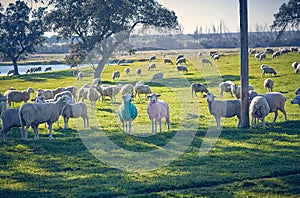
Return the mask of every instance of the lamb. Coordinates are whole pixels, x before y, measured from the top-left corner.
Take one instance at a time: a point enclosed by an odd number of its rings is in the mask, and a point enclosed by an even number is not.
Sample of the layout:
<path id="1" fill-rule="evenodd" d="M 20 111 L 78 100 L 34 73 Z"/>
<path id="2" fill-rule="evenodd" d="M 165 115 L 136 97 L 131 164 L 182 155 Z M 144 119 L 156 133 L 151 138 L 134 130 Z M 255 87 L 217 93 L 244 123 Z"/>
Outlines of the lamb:
<path id="1" fill-rule="evenodd" d="M 154 74 L 151 80 L 151 82 L 155 81 L 156 80 L 162 80 L 164 75 L 163 73 L 157 73 L 155 74 Z"/>
<path id="2" fill-rule="evenodd" d="M 149 58 L 149 62 L 156 60 L 156 56 L 152 56 Z"/>
<path id="3" fill-rule="evenodd" d="M 87 110 L 87 105 L 82 102 L 78 102 L 73 104 L 68 104 L 63 108 L 62 113 L 61 113 L 64 119 L 64 129 L 68 129 L 68 122 L 69 118 L 75 118 L 82 117 L 84 125 L 84 127 L 88 127 L 89 125 L 89 120 Z"/>
<path id="4" fill-rule="evenodd" d="M 231 81 L 224 81 L 226 82 L 221 82 L 219 85 L 220 91 L 220 95 L 221 99 L 223 96 L 223 92 L 229 92 L 231 96 L 233 96 L 231 90 L 231 85 L 235 84 Z"/>
<path id="5" fill-rule="evenodd" d="M 181 59 L 180 57 L 177 61 L 176 59 L 176 65 L 180 64 L 184 64 L 182 63 L 186 64 L 186 60 L 183 56 Z"/>
<path id="6" fill-rule="evenodd" d="M 133 95 L 134 88 L 133 85 L 129 84 L 124 84 L 126 85 L 123 85 L 120 91 L 122 95 L 126 95 L 124 94 L 128 93 L 132 95 Z"/>
<path id="7" fill-rule="evenodd" d="M 95 87 L 94 86 L 90 86 L 88 89 L 87 94 L 87 99 L 90 101 L 91 109 L 96 109 L 96 102 L 99 98 L 99 94 Z"/>
<path id="8" fill-rule="evenodd" d="M 273 122 L 274 124 L 278 116 L 278 110 L 279 110 L 284 114 L 286 122 L 288 120 L 287 117 L 286 112 L 284 107 L 286 99 L 286 98 L 282 93 L 276 92 L 268 92 L 270 93 L 260 94 L 259 96 L 265 97 L 268 103 L 270 108 L 270 112 L 274 112 L 275 115 L 274 118 Z M 256 92 L 251 92 L 253 93 L 249 94 L 251 100 L 256 96 L 259 95 Z"/>
<path id="9" fill-rule="evenodd" d="M 252 120 L 250 128 L 254 127 L 255 128 L 257 127 L 258 123 L 258 119 L 262 119 L 262 128 L 265 129 L 266 129 L 266 125 L 265 118 L 268 114 L 270 112 L 270 108 L 268 103 L 266 99 L 264 97 L 260 96 L 257 96 L 253 98 L 249 106 L 249 113 L 251 114 Z"/>
<path id="10" fill-rule="evenodd" d="M 4 111 L 1 116 L 2 124 L 2 128 L 0 132 L 0 142 L 2 137 L 3 137 L 3 141 L 6 142 L 7 140 L 7 134 L 10 130 L 12 128 L 17 127 L 21 127 L 21 126 L 18 113 L 19 113 L 19 108 L 11 108 Z"/>
<path id="11" fill-rule="evenodd" d="M 76 94 L 77 90 L 76 86 L 69 86 L 65 88 L 65 91 L 68 91 L 72 93 L 74 99 L 78 98 L 77 97 Z"/>
<path id="12" fill-rule="evenodd" d="M 52 99 L 54 96 L 53 91 L 49 89 L 43 90 L 40 88 L 37 90 L 36 96 L 42 96 L 46 99 Z"/>
<path id="13" fill-rule="evenodd" d="M 81 72 L 79 72 L 76 77 L 76 80 L 81 80 L 83 76 L 83 73 Z"/>
<path id="14" fill-rule="evenodd" d="M 120 120 L 122 124 L 122 128 L 123 134 L 126 132 L 126 134 L 128 134 L 132 135 L 132 124 L 133 120 L 137 117 L 138 113 L 136 106 L 132 103 L 132 97 L 133 97 L 130 93 L 126 93 L 126 94 L 122 96 L 123 102 L 120 106 L 118 111 L 118 115 Z M 129 129 L 128 127 L 129 124 Z M 125 128 L 126 126 L 126 130 Z"/>
<path id="15" fill-rule="evenodd" d="M 274 81 L 272 79 L 268 78 L 266 80 L 265 78 L 264 85 L 264 89 L 268 88 L 268 91 L 271 92 L 272 92 L 273 87 L 274 85 Z"/>
<path id="16" fill-rule="evenodd" d="M 53 140 L 52 131 L 52 124 L 58 120 L 59 116 L 61 113 L 64 106 L 73 102 L 73 100 L 66 96 L 64 96 L 60 98 L 59 97 L 58 101 L 51 103 L 38 104 L 34 103 L 27 103 L 22 106 L 19 110 L 19 119 L 21 124 L 22 130 L 22 140 L 27 140 L 28 138 L 28 129 L 31 125 L 34 131 L 34 137 L 37 141 L 39 139 L 38 132 L 38 125 L 45 122 L 48 124 L 49 132 L 49 138 Z"/>
<path id="17" fill-rule="evenodd" d="M 170 117 L 169 108 L 168 104 L 164 101 L 162 100 L 158 100 L 158 96 L 159 97 L 162 95 L 153 93 L 149 95 L 148 94 L 149 102 L 147 108 L 147 113 L 152 124 L 152 134 L 155 134 L 157 130 L 157 121 L 159 122 L 160 132 L 162 132 L 162 124 L 161 119 L 164 118 L 166 119 L 166 123 L 168 128 L 168 131 L 170 131 Z"/>
<path id="18" fill-rule="evenodd" d="M 295 95 L 299 95 L 300 93 L 300 87 L 298 87 L 295 91 Z"/>
<path id="19" fill-rule="evenodd" d="M 113 80 L 117 79 L 115 78 L 120 78 L 120 72 L 118 71 L 114 71 L 112 77 Z"/>
<path id="20" fill-rule="evenodd" d="M 168 58 L 164 58 L 164 62 L 165 64 L 168 63 L 172 64 L 173 66 L 173 64 L 172 60 Z"/>
<path id="21" fill-rule="evenodd" d="M 186 72 L 187 75 L 188 71 L 188 70 L 186 66 L 184 66 L 180 65 L 176 67 L 179 74 L 180 71 Z"/>
<path id="22" fill-rule="evenodd" d="M 208 91 L 206 87 L 202 84 L 198 83 L 192 83 L 191 86 L 192 94 L 192 98 L 194 93 L 196 97 L 198 97 L 196 93 L 197 92 L 201 92 L 203 95 L 203 92 L 207 93 Z"/>
<path id="23" fill-rule="evenodd" d="M 152 70 L 152 71 L 156 70 L 156 64 L 154 63 L 151 64 L 150 63 L 147 69 L 148 69 L 148 72 Z"/>
<path id="24" fill-rule="evenodd" d="M 262 76 L 264 76 L 266 74 L 270 74 L 270 75 L 274 74 L 275 78 L 277 74 L 275 70 L 276 69 L 274 69 L 270 67 L 265 67 L 263 68 L 262 69 Z"/>
<path id="25" fill-rule="evenodd" d="M 291 103 L 292 104 L 298 104 L 298 105 L 300 109 L 300 95 L 295 96 L 292 100 Z"/>
<path id="26" fill-rule="evenodd" d="M 6 96 L 8 104 L 9 104 L 10 107 L 11 105 L 11 103 L 14 102 L 20 102 L 24 101 L 26 103 L 30 98 L 30 93 L 34 93 L 34 89 L 30 87 L 26 90 L 21 91 L 15 90 L 9 90 L 4 93 L 4 96 Z"/>
<path id="27" fill-rule="evenodd" d="M 241 86 L 238 86 L 234 84 L 230 85 L 230 86 L 232 94 L 236 97 L 234 98 L 240 99 L 241 97 Z M 253 86 L 252 85 L 248 85 L 248 90 L 254 90 Z"/>
<path id="28" fill-rule="evenodd" d="M 140 99 L 140 94 L 145 94 L 146 97 L 147 95 L 152 93 L 151 88 L 147 85 L 145 85 L 141 83 L 136 83 L 135 88 L 134 86 L 135 92 L 135 98 L 137 94 L 138 95 Z"/>
<path id="29" fill-rule="evenodd" d="M 203 66 L 206 66 L 204 65 L 209 64 L 211 67 L 212 65 L 212 64 L 210 60 L 206 58 L 202 58 L 201 61 Z"/>
<path id="30" fill-rule="evenodd" d="M 136 73 L 139 77 L 141 74 L 141 68 L 137 68 L 136 71 Z"/>
<path id="31" fill-rule="evenodd" d="M 124 71 L 127 76 L 130 74 L 130 68 L 125 68 Z"/>
<path id="32" fill-rule="evenodd" d="M 238 123 L 238 127 L 240 127 L 241 109 L 240 100 L 228 100 L 224 101 L 216 100 L 213 98 L 215 97 L 212 93 L 208 92 L 206 96 L 208 104 L 208 106 L 210 114 L 214 116 L 216 120 L 217 129 L 218 128 L 220 128 L 220 118 L 223 117 L 227 118 L 235 116 L 237 116 L 239 120 Z"/>
<path id="33" fill-rule="evenodd" d="M 299 64 L 298 62 L 293 62 L 292 65 L 293 68 L 296 69 L 297 69 L 297 68 Z"/>

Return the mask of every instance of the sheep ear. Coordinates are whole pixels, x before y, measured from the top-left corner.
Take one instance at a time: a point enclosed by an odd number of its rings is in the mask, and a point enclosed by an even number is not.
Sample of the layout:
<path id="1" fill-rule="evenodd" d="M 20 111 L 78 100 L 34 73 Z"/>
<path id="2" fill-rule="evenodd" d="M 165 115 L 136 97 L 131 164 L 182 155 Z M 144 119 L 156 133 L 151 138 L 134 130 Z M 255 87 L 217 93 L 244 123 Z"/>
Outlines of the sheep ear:
<path id="1" fill-rule="evenodd" d="M 33 102 L 34 102 L 36 98 L 34 98 L 30 100 L 32 101 Z"/>
<path id="2" fill-rule="evenodd" d="M 208 96 L 205 94 L 204 93 L 203 98 L 206 98 Z"/>
<path id="3" fill-rule="evenodd" d="M 158 94 L 157 93 L 157 97 L 160 97 L 162 95 Z"/>
<path id="4" fill-rule="evenodd" d="M 147 98 L 149 99 L 151 95 L 152 94 L 147 94 Z"/>

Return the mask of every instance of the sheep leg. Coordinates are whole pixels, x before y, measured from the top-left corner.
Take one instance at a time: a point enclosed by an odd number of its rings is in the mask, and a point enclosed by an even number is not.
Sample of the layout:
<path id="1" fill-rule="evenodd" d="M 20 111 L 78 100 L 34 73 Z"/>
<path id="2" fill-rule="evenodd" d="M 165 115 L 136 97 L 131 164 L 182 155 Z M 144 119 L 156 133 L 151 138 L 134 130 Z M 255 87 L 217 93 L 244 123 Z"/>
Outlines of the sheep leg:
<path id="1" fill-rule="evenodd" d="M 155 130 L 156 132 L 155 127 L 155 123 L 154 118 L 151 119 L 152 127 L 152 134 L 155 134 Z"/>
<path id="2" fill-rule="evenodd" d="M 160 132 L 162 132 L 162 124 L 161 119 L 158 120 L 159 124 Z"/>
<path id="3" fill-rule="evenodd" d="M 52 123 L 48 123 L 49 133 L 49 138 L 50 140 L 54 139 L 52 135 Z"/>
<path id="4" fill-rule="evenodd" d="M 24 130 L 24 136 L 22 137 L 23 138 L 23 140 L 28 140 L 28 130 L 30 126 L 28 126 L 26 125 L 25 130 Z M 23 137 L 24 137 L 24 138 Z"/>
<path id="5" fill-rule="evenodd" d="M 69 118 L 68 117 L 64 117 L 64 129 L 68 129 L 68 122 Z"/>
<path id="6" fill-rule="evenodd" d="M 35 140 L 39 140 L 38 129 L 38 125 L 32 125 L 32 127 L 34 131 L 34 138 Z"/>
<path id="7" fill-rule="evenodd" d="M 89 119 L 87 115 L 86 117 L 85 120 L 86 118 L 87 127 L 89 127 Z"/>
<path id="8" fill-rule="evenodd" d="M 220 117 L 216 116 L 215 116 L 217 128 L 220 128 Z"/>
<path id="9" fill-rule="evenodd" d="M 266 129 L 266 125 L 265 118 L 263 115 L 262 120 L 263 129 Z"/>
<path id="10" fill-rule="evenodd" d="M 122 128 L 123 134 L 125 134 L 124 127 L 125 122 L 124 124 L 125 121 L 125 119 L 122 123 Z"/>
<path id="11" fill-rule="evenodd" d="M 276 120 L 278 115 L 278 110 L 277 110 L 273 113 L 275 114 L 273 122 L 274 124 Z"/>
<path id="12" fill-rule="evenodd" d="M 130 119 L 129 122 L 129 134 L 132 135 L 132 119 Z"/>
<path id="13" fill-rule="evenodd" d="M 170 131 L 170 120 L 166 118 L 167 128 L 168 126 L 168 131 Z"/>
<path id="14" fill-rule="evenodd" d="M 279 109 L 284 115 L 285 117 L 285 121 L 289 121 L 288 120 L 285 109 Z"/>

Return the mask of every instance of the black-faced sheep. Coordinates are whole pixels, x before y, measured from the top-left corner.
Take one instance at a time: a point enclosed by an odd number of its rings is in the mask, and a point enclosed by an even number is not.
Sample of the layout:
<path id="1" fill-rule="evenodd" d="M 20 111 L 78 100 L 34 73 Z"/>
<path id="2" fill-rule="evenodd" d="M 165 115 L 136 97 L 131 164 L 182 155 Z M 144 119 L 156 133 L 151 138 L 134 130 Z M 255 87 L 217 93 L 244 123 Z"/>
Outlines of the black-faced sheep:
<path id="1" fill-rule="evenodd" d="M 253 98 L 249 106 L 249 112 L 252 118 L 251 126 L 250 128 L 254 127 L 255 128 L 257 127 L 258 123 L 258 119 L 262 119 L 262 125 L 263 129 L 266 129 L 266 125 L 265 118 L 268 114 L 270 112 L 270 108 L 267 101 L 264 97 L 260 96 L 257 96 Z"/>

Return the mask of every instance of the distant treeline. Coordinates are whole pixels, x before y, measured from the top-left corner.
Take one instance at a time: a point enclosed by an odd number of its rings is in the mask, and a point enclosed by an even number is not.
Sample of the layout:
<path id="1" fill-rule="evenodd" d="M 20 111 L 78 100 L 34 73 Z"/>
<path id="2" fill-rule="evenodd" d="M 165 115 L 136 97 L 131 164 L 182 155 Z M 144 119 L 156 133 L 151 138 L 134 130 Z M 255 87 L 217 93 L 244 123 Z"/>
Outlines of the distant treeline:
<path id="1" fill-rule="evenodd" d="M 203 49 L 218 48 L 236 48 L 240 47 L 240 33 L 221 33 L 201 34 L 195 33 L 193 34 L 163 35 L 132 35 L 128 43 L 127 41 L 122 48 L 122 50 L 132 50 L 134 49 L 139 51 L 148 50 L 156 50 L 166 49 L 170 50 L 175 49 L 198 49 L 205 48 Z M 300 31 L 287 31 L 279 38 L 277 38 L 277 32 L 250 32 L 248 42 L 249 40 L 249 48 L 268 47 L 295 46 L 300 46 Z M 68 40 L 57 40 L 55 36 L 46 39 L 46 41 L 43 46 L 37 46 L 37 53 L 44 54 L 64 54 L 69 52 Z"/>

